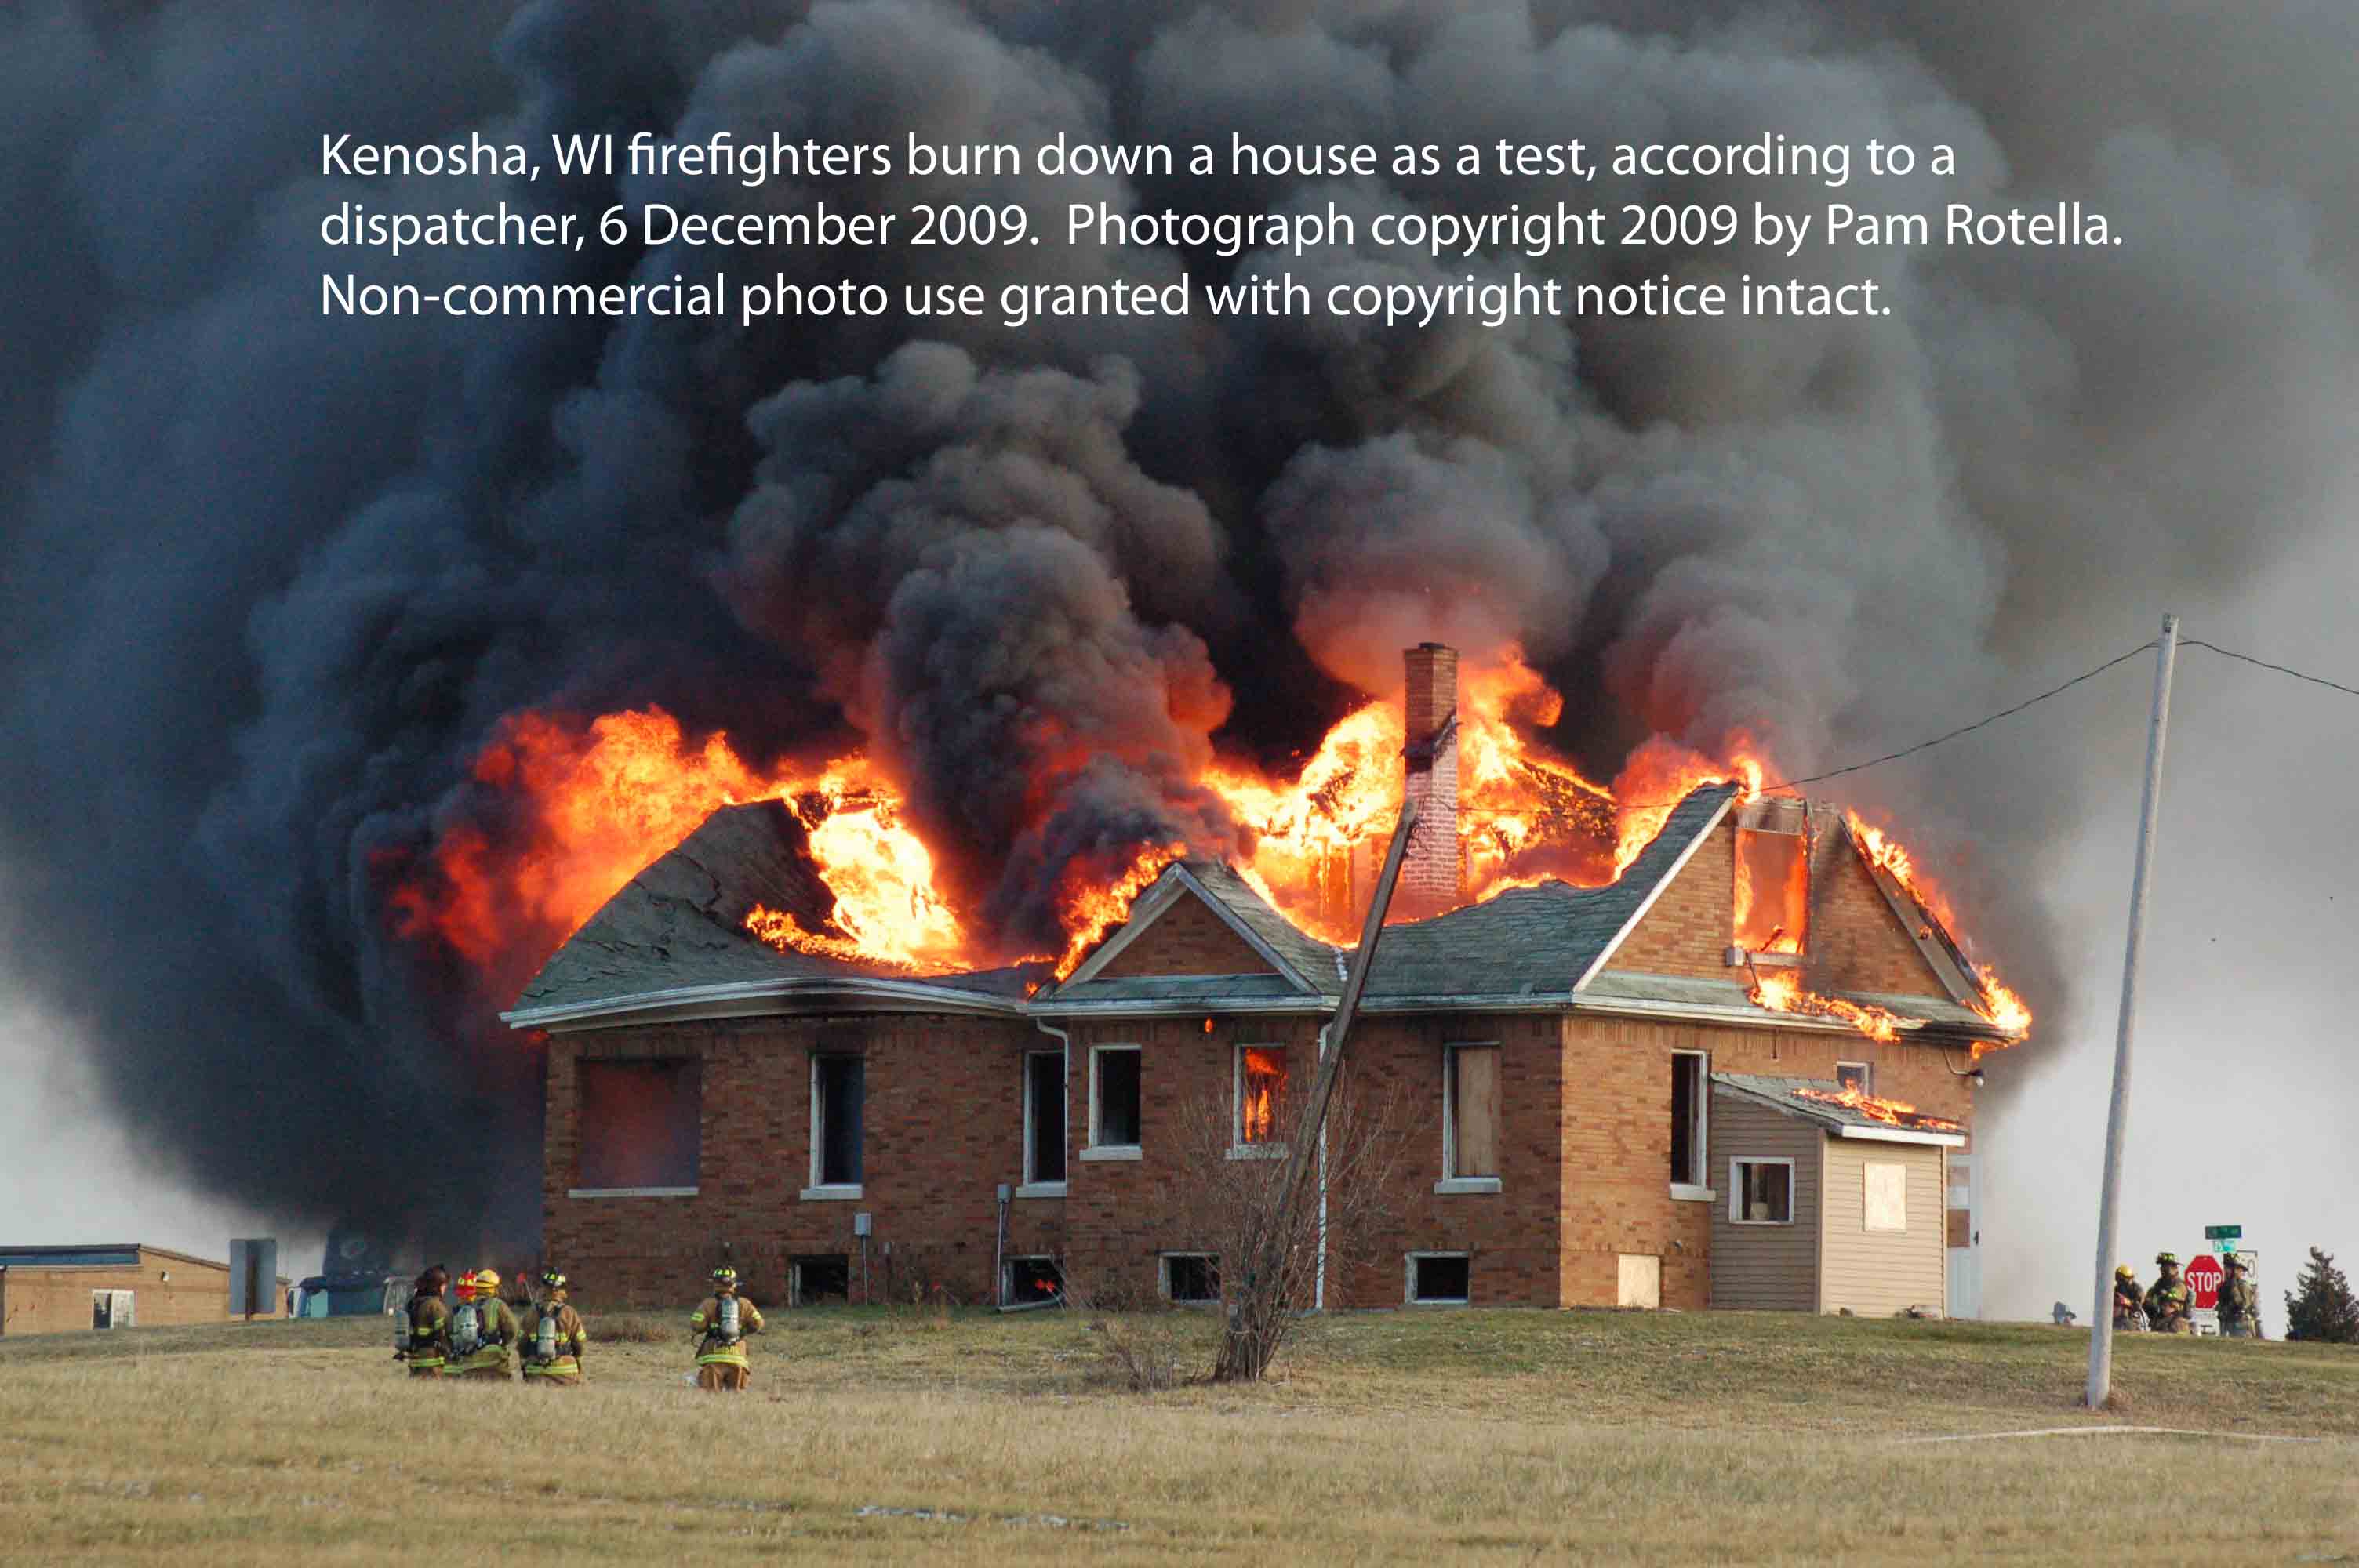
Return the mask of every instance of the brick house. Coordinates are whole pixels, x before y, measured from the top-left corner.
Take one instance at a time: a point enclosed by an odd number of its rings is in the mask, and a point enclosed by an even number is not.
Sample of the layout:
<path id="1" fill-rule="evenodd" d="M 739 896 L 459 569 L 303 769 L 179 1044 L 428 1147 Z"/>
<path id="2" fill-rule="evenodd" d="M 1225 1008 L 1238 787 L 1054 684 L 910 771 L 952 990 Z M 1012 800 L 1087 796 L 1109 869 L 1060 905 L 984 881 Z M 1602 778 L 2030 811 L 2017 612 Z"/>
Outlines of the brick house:
<path id="1" fill-rule="evenodd" d="M 1024 973 L 891 976 L 754 941 L 741 923 L 755 903 L 795 911 L 814 929 L 832 909 L 791 810 L 776 802 L 723 808 L 619 893 L 558 951 L 505 1019 L 548 1035 L 545 1249 L 606 1300 L 670 1300 L 694 1291 L 724 1244 L 759 1297 L 886 1299 L 938 1282 L 965 1301 L 1026 1296 L 1060 1264 L 1121 1289 L 1196 1300 L 1218 1277 L 1173 1177 L 1179 1117 L 1215 1098 L 1233 1107 L 1237 1154 L 1252 1154 L 1261 1093 L 1312 1068 L 1351 955 L 1299 929 L 1219 861 L 1174 861 L 1067 980 L 1027 996 Z M 1348 1049 L 1353 1078 L 1392 1106 L 1411 1154 L 1378 1268 L 1325 1281 L 1325 1303 L 1942 1308 L 1973 1314 L 1973 1044 L 2009 1037 L 1977 1011 L 1979 983 L 1936 919 L 1863 851 L 1837 810 L 1712 785 L 1690 793 L 1616 882 L 1587 890 L 1551 881 L 1385 929 Z M 1455 655 L 1412 650 L 1410 779 L 1430 814 L 1453 808 Z M 1787 969 L 1813 994 L 1887 1009 L 1911 1022 L 1886 1042 L 1829 1016 L 1768 1011 L 1754 1000 L 1752 977 Z M 1433 903 L 1434 860 L 1455 865 L 1455 833 L 1418 834 L 1402 882 Z M 1920 1108 L 1884 1122 L 1835 1103 L 1850 1088 Z M 1419 659 L 1449 697 L 1419 708 Z"/>

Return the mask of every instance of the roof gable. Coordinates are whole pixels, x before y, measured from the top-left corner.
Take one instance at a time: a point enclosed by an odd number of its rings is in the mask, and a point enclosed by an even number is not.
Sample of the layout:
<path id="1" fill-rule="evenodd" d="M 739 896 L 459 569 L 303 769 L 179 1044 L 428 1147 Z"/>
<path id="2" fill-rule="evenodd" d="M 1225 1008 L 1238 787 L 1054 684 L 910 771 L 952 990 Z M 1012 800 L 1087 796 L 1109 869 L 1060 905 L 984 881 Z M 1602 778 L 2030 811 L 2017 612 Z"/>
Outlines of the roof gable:
<path id="1" fill-rule="evenodd" d="M 1128 918 L 1094 950 L 1057 991 L 1063 998 L 1094 983 L 1152 978 L 1229 978 L 1275 975 L 1299 992 L 1322 996 L 1339 991 L 1343 979 L 1336 950 L 1294 927 L 1233 869 L 1214 860 L 1175 860 L 1133 903 Z"/>

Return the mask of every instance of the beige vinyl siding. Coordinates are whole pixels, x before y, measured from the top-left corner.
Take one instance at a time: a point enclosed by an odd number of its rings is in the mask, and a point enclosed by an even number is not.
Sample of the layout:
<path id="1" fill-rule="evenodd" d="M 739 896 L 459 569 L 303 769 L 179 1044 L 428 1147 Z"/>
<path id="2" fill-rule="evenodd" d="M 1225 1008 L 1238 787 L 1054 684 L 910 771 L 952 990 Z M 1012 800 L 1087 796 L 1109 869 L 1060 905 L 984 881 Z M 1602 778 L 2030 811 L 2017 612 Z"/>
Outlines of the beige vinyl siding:
<path id="1" fill-rule="evenodd" d="M 1710 1177 L 1717 1195 L 1712 1208 L 1711 1303 L 1715 1309 L 1816 1310 L 1822 1133 L 1811 1124 L 1716 1091 L 1711 1103 L 1707 1156 Z M 1739 1158 L 1787 1159 L 1793 1161 L 1793 1224 L 1788 1226 L 1741 1225 L 1731 1222 L 1730 1161 Z"/>
<path id="2" fill-rule="evenodd" d="M 1821 1311 L 1849 1309 L 1859 1316 L 1889 1316 L 1919 1303 L 1940 1309 L 1944 1303 L 1945 1234 L 1942 1149 L 1879 1141 L 1833 1138 L 1827 1141 Z M 1864 1227 L 1867 1165 L 1901 1164 L 1906 1170 L 1906 1233 L 1871 1232 Z"/>

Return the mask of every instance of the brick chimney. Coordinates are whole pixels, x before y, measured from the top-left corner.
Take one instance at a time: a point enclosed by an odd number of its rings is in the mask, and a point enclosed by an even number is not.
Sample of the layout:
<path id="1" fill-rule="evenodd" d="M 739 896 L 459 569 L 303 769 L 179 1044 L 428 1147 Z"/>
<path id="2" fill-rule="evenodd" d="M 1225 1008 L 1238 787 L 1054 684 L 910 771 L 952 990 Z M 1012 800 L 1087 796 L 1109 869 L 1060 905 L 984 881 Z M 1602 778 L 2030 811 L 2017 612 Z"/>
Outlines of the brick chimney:
<path id="1" fill-rule="evenodd" d="M 1457 824 L 1460 739 L 1457 724 L 1457 650 L 1426 642 L 1406 651 L 1405 744 L 1405 795 L 1419 801 L 1421 813 L 1404 860 L 1391 911 L 1396 917 L 1422 918 L 1455 907 L 1461 899 L 1461 864 Z"/>

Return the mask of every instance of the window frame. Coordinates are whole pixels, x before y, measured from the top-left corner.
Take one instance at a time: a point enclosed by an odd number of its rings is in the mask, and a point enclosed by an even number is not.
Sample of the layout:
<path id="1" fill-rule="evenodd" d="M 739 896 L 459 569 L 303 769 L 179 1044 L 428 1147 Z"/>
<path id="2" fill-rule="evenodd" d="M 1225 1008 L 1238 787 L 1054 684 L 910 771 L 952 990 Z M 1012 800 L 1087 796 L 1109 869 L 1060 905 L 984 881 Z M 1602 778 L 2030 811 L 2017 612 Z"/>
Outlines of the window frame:
<path id="1" fill-rule="evenodd" d="M 1499 1053 L 1500 1070 L 1504 1072 L 1504 1045 L 1499 1040 L 1470 1040 L 1444 1043 L 1441 1054 L 1441 1117 L 1442 1148 L 1440 1176 L 1432 1188 L 1436 1195 L 1471 1195 L 1500 1193 L 1503 1189 L 1500 1174 L 1462 1175 L 1457 1172 L 1457 1055 L 1468 1050 L 1488 1050 Z"/>
<path id="2" fill-rule="evenodd" d="M 1669 1196 L 1678 1201 L 1713 1202 L 1717 1195 L 1710 1186 L 1709 1108 L 1711 1092 L 1711 1061 L 1709 1050 L 1683 1047 L 1673 1049 L 1670 1054 L 1675 1073 L 1680 1057 L 1693 1057 L 1696 1062 L 1696 1083 L 1691 1115 L 1690 1174 L 1698 1179 L 1689 1182 L 1670 1181 Z"/>
<path id="3" fill-rule="evenodd" d="M 1810 937 L 1811 847 L 1810 834 L 1801 828 L 1790 831 L 1757 827 L 1748 827 L 1739 824 L 1733 848 L 1733 871 L 1731 887 L 1731 951 L 1765 965 L 1799 966 L 1809 952 Z M 1744 874 L 1748 837 L 1790 838 L 1797 842 L 1803 880 L 1801 926 L 1792 953 L 1753 947 L 1734 926 L 1734 890 Z"/>
<path id="4" fill-rule="evenodd" d="M 1838 1061 L 1834 1065 L 1835 1081 L 1839 1088 L 1848 1087 L 1843 1084 L 1843 1074 L 1846 1068 L 1856 1068 L 1860 1076 L 1859 1090 L 1864 1095 L 1874 1096 L 1874 1063 L 1863 1061 Z"/>
<path id="5" fill-rule="evenodd" d="M 1405 1304 L 1414 1307 L 1460 1307 L 1472 1305 L 1472 1251 L 1464 1249 L 1417 1249 L 1405 1253 Z M 1459 1297 L 1420 1297 L 1417 1291 L 1419 1264 L 1429 1260 L 1461 1260 L 1466 1264 L 1467 1278 L 1466 1295 Z"/>
<path id="6" fill-rule="evenodd" d="M 1790 1227 L 1797 1223 L 1796 1161 L 1791 1157 L 1731 1155 L 1729 1159 L 1729 1222 L 1734 1225 L 1762 1227 Z M 1788 1215 L 1784 1219 L 1751 1219 L 1743 1215 L 1745 1186 L 1741 1167 L 1747 1165 L 1766 1166 L 1779 1165 L 1787 1170 Z"/>
<path id="7" fill-rule="evenodd" d="M 1285 1158 L 1290 1152 L 1288 1142 L 1273 1138 L 1250 1143 L 1245 1139 L 1243 1116 L 1245 1076 L 1245 1054 L 1248 1050 L 1275 1051 L 1286 1054 L 1287 1068 L 1281 1080 L 1280 1094 L 1293 1081 L 1291 1043 L 1281 1040 L 1234 1042 L 1232 1050 L 1232 1137 L 1227 1157 L 1233 1160 L 1275 1158 Z M 1277 1114 L 1277 1107 L 1274 1102 L 1272 1112 L 1274 1124 Z"/>
<path id="8" fill-rule="evenodd" d="M 569 1199 L 597 1199 L 643 1197 L 672 1198 L 699 1196 L 702 1159 L 705 1058 L 702 1054 L 584 1055 L 576 1062 L 572 1091 L 576 1136 L 569 1185 L 565 1193 Z M 652 1069 L 666 1072 L 693 1071 L 698 1078 L 694 1097 L 697 1128 L 690 1162 L 690 1181 L 683 1184 L 592 1185 L 583 1181 L 583 1151 L 588 1141 L 587 1080 L 592 1072 L 612 1067 Z"/>
<path id="9" fill-rule="evenodd" d="M 855 1201 L 864 1195 L 865 1167 L 865 1056 L 863 1053 L 837 1051 L 813 1051 L 810 1057 L 809 1091 L 810 1099 L 809 1184 L 799 1195 L 803 1201 Z M 859 1063 L 862 1123 L 857 1152 L 862 1180 L 847 1183 L 825 1182 L 824 1098 L 821 1080 L 822 1064 L 830 1062 Z"/>
<path id="10" fill-rule="evenodd" d="M 1021 1182 L 1014 1195 L 1018 1198 L 1060 1198 L 1068 1195 L 1068 1176 L 1043 1181 L 1038 1173 L 1038 1130 L 1037 1125 L 1034 1073 L 1037 1062 L 1044 1058 L 1057 1062 L 1060 1090 L 1068 1112 L 1060 1130 L 1060 1142 L 1070 1143 L 1070 1087 L 1065 1052 L 1060 1048 L 1027 1049 L 1020 1053 L 1019 1091 L 1022 1112 Z M 1060 1148 L 1061 1162 L 1070 1173 L 1070 1148 Z"/>
<path id="11" fill-rule="evenodd" d="M 1178 1298 L 1173 1294 L 1171 1264 L 1176 1260 L 1201 1260 L 1209 1266 L 1216 1281 L 1219 1278 L 1220 1256 L 1217 1252 L 1185 1249 L 1158 1253 L 1158 1293 L 1163 1300 L 1178 1307 L 1211 1308 L 1218 1306 L 1222 1299 L 1216 1285 L 1214 1295 L 1200 1298 Z"/>
<path id="12" fill-rule="evenodd" d="M 1089 1049 L 1089 1093 L 1087 1141 L 1076 1156 L 1082 1161 L 1136 1161 L 1142 1158 L 1144 1126 L 1144 1054 L 1142 1045 L 1127 1043 L 1093 1044 Z M 1139 1098 L 1137 1132 L 1141 1141 L 1125 1144 L 1108 1144 L 1102 1141 L 1102 1076 L 1099 1058 L 1110 1053 L 1128 1053 L 1138 1057 L 1136 1078 Z"/>

